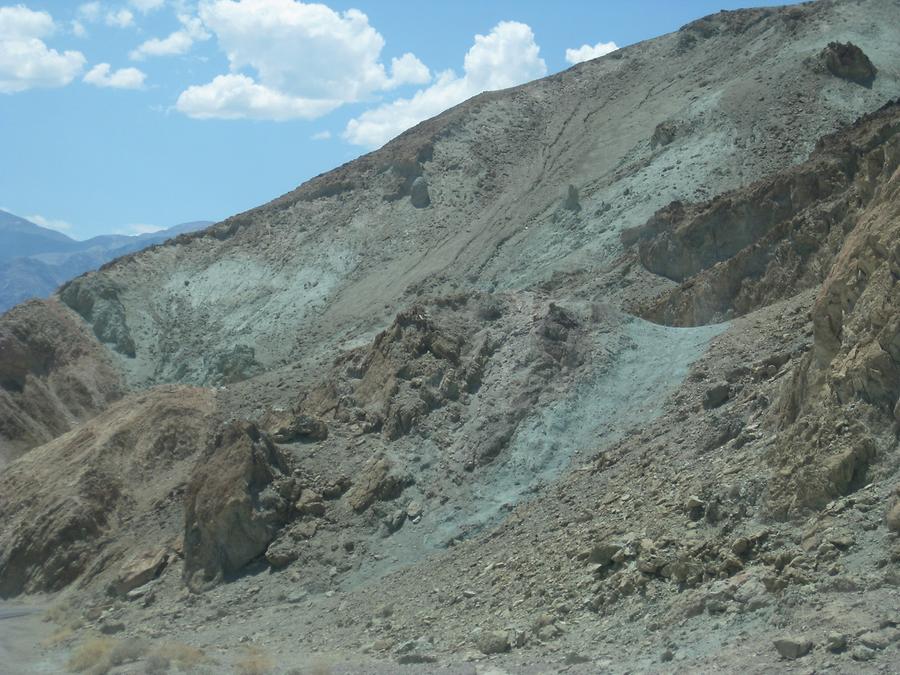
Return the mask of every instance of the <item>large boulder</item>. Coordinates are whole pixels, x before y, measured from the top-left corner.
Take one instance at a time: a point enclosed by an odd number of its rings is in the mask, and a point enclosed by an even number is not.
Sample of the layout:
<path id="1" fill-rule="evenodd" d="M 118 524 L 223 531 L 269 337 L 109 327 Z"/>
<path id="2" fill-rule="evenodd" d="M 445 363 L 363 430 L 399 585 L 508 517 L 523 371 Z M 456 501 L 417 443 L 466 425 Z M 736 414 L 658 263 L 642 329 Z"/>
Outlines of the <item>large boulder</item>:
<path id="1" fill-rule="evenodd" d="M 822 50 L 821 57 L 827 69 L 835 76 L 866 86 L 871 85 L 877 73 L 877 69 L 865 53 L 856 45 L 850 42 L 845 43 L 831 42 Z"/>
<path id="2" fill-rule="evenodd" d="M 239 572 L 246 564 L 264 553 L 289 516 L 290 502 L 283 494 L 290 495 L 290 479 L 286 460 L 279 449 L 254 424 L 243 421 L 233 421 L 223 426 L 199 460 L 189 483 L 185 499 L 184 570 L 185 579 L 194 589 L 208 581 L 216 581 Z"/>

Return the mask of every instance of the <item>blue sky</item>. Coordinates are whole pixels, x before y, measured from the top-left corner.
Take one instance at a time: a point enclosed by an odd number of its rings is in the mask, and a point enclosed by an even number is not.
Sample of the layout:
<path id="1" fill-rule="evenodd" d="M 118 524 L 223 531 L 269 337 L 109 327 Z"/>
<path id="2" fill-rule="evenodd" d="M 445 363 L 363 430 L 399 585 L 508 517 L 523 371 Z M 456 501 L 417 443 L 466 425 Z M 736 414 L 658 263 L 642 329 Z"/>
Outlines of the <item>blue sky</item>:
<path id="1" fill-rule="evenodd" d="M 0 207 L 80 238 L 108 232 L 137 233 L 196 219 L 218 220 L 268 201 L 316 175 L 380 145 L 405 127 L 485 89 L 506 87 L 567 68 L 573 62 L 670 31 L 702 15 L 750 4 L 728 0 L 619 0 L 558 3 L 524 0 L 434 2 L 367 0 L 312 5 L 293 0 L 28 0 L 0 2 Z"/>

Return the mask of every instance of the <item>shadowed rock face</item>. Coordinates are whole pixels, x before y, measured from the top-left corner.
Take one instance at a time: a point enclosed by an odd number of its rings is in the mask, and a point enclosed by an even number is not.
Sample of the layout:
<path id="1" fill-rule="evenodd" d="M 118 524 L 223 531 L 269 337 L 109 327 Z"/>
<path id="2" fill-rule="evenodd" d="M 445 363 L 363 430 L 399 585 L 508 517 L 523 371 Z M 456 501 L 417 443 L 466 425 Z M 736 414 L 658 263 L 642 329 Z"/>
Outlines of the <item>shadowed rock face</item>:
<path id="1" fill-rule="evenodd" d="M 821 57 L 827 68 L 834 75 L 865 86 L 871 86 L 877 73 L 877 69 L 865 53 L 856 45 L 850 42 L 844 43 L 832 42 L 823 50 Z"/>
<path id="2" fill-rule="evenodd" d="M 86 326 L 72 312 L 55 300 L 29 302 L 17 307 L 0 317 L 0 466 L 32 447 L 50 440 L 92 416 L 123 395 L 126 385 L 107 352 L 96 343 Z"/>
<path id="3" fill-rule="evenodd" d="M 637 245 L 637 256 L 649 270 L 683 282 L 640 307 L 647 318 L 675 325 L 692 325 L 748 312 L 820 285 L 812 312 L 813 346 L 782 393 L 781 412 L 782 435 L 769 457 L 777 469 L 770 486 L 769 507 L 772 513 L 782 517 L 818 508 L 865 485 L 879 474 L 877 462 L 895 443 L 894 427 L 900 396 L 900 250 L 897 243 L 900 232 L 900 103 L 894 103 L 860 120 L 848 130 L 821 140 L 810 162 L 744 189 L 696 206 L 674 204 L 656 214 L 644 227 L 624 234 L 624 239 Z"/>
<path id="4" fill-rule="evenodd" d="M 290 501 L 292 486 L 286 461 L 274 444 L 252 424 L 233 422 L 222 428 L 201 458 L 188 486 L 186 495 L 184 547 L 185 559 L 184 576 L 194 588 L 201 588 L 203 583 L 237 573 L 250 561 L 262 555 L 285 521 L 292 507 Z"/>
<path id="5" fill-rule="evenodd" d="M 645 225 L 622 233 L 625 244 L 637 243 L 638 258 L 648 270 L 677 282 L 681 285 L 644 304 L 638 311 L 647 318 L 670 325 L 698 325 L 746 313 L 823 282 L 844 242 L 844 233 L 852 229 L 879 194 L 877 189 L 895 171 L 897 138 L 900 133 L 895 104 L 856 124 L 855 129 L 822 139 L 809 161 L 795 168 L 737 191 L 729 192 L 709 202 L 688 206 L 677 201 L 656 213 Z"/>

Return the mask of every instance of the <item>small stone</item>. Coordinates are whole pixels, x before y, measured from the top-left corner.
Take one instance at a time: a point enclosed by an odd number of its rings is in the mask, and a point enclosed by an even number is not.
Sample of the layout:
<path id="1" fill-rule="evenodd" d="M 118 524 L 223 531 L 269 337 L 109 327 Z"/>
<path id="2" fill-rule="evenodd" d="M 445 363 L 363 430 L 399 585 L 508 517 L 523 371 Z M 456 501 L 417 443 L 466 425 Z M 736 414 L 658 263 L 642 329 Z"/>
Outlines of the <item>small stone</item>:
<path id="1" fill-rule="evenodd" d="M 888 647 L 891 641 L 889 636 L 884 631 L 869 631 L 859 636 L 858 641 L 864 646 L 874 650 L 882 650 Z"/>
<path id="2" fill-rule="evenodd" d="M 750 547 L 750 542 L 748 538 L 744 537 L 738 537 L 732 544 L 731 548 L 732 552 L 736 555 L 742 555 L 748 551 Z"/>
<path id="3" fill-rule="evenodd" d="M 423 508 L 421 503 L 413 499 L 408 505 L 406 509 L 406 515 L 409 519 L 414 521 L 422 516 Z"/>
<path id="4" fill-rule="evenodd" d="M 674 654 L 671 649 L 667 649 L 663 651 L 663 652 L 660 658 L 661 662 L 665 663 L 670 662 L 674 659 Z"/>
<path id="5" fill-rule="evenodd" d="M 502 653 L 509 651 L 510 645 L 507 632 L 503 631 L 487 631 L 481 633 L 478 637 L 476 643 L 477 647 L 483 654 L 488 655 Z"/>
<path id="6" fill-rule="evenodd" d="M 875 652 L 874 650 L 863 645 L 858 645 L 851 650 L 850 655 L 853 660 L 859 662 L 868 661 L 875 657 Z"/>
<path id="7" fill-rule="evenodd" d="M 888 511 L 885 518 L 887 526 L 890 531 L 900 533 L 900 499 Z"/>
<path id="8" fill-rule="evenodd" d="M 116 634 L 125 631 L 125 623 L 118 621 L 109 621 L 107 620 L 102 623 L 100 627 L 100 632 L 107 635 Z"/>
<path id="9" fill-rule="evenodd" d="M 576 665 L 580 664 L 589 663 L 591 659 L 588 657 L 579 654 L 575 652 L 570 652 L 565 656 L 564 661 L 564 665 Z"/>
<path id="10" fill-rule="evenodd" d="M 812 648 L 812 642 L 806 638 L 794 637 L 786 637 L 774 640 L 774 645 L 776 649 L 783 658 L 793 660 L 804 656 L 809 653 Z"/>
<path id="11" fill-rule="evenodd" d="M 829 652 L 838 653 L 842 652 L 847 649 L 848 639 L 845 634 L 837 633 L 830 633 L 826 639 L 825 645 Z"/>
<path id="12" fill-rule="evenodd" d="M 726 382 L 717 384 L 706 391 L 703 402 L 704 409 L 711 409 L 716 408 L 724 404 L 729 398 L 731 394 L 731 386 Z"/>
<path id="13" fill-rule="evenodd" d="M 413 182 L 410 188 L 410 196 L 411 204 L 416 208 L 425 208 L 429 206 L 431 202 L 426 179 L 422 176 L 418 176 Z"/>

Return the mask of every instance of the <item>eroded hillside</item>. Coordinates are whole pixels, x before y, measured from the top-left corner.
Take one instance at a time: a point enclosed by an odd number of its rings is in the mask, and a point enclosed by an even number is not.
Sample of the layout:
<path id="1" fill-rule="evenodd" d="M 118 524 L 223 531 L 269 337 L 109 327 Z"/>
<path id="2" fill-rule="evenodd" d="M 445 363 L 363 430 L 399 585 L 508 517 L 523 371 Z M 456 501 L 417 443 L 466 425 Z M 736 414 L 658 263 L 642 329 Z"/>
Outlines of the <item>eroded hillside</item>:
<path id="1" fill-rule="evenodd" d="M 896 661 L 900 511 L 898 487 L 898 261 L 900 104 L 889 101 L 900 88 L 900 5 L 890 0 L 862 0 L 721 13 L 538 82 L 477 97 L 263 207 L 109 265 L 64 286 L 54 301 L 24 305 L 3 317 L 4 420 L 32 420 L 3 433 L 24 454 L 0 472 L 0 596 L 47 593 L 71 633 L 56 637 L 65 651 L 97 631 L 111 635 L 106 660 L 129 643 L 141 666 L 168 643 L 187 642 L 202 650 L 195 667 L 221 673 L 249 658 L 269 659 L 273 673 L 313 667 L 343 672 L 503 671 L 774 671 L 791 667 L 884 672 Z"/>

